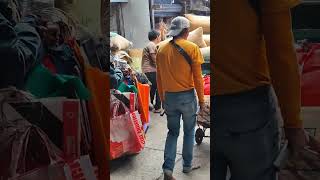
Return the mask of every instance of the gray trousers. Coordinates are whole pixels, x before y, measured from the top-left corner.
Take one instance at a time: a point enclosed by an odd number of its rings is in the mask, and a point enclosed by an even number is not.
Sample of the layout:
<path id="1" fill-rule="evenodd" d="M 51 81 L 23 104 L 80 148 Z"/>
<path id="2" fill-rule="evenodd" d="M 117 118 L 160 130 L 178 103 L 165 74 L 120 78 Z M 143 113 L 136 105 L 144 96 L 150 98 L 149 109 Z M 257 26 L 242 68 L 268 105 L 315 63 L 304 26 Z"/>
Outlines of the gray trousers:
<path id="1" fill-rule="evenodd" d="M 273 163 L 279 151 L 279 128 L 278 123 L 279 119 L 277 113 L 277 105 L 273 90 L 270 86 L 263 86 L 247 92 L 232 95 L 214 96 L 212 102 L 213 113 L 211 118 L 213 133 L 213 149 L 211 149 L 212 166 L 213 170 L 211 176 L 213 180 L 226 180 L 227 169 L 230 168 L 231 180 L 277 180 L 276 173 Z"/>

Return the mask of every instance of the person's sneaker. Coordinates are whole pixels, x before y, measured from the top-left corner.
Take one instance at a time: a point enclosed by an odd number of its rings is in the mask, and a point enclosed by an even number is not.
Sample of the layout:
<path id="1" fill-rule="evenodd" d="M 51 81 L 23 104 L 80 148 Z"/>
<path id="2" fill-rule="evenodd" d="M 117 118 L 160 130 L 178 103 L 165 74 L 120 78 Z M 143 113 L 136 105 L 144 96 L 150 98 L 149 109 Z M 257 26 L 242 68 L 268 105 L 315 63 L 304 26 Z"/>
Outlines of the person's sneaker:
<path id="1" fill-rule="evenodd" d="M 167 175 L 169 174 L 164 173 L 164 180 L 177 180 L 171 175 Z"/>
<path id="2" fill-rule="evenodd" d="M 149 109 L 151 112 L 154 108 L 155 107 L 151 104 L 149 104 Z"/>
<path id="3" fill-rule="evenodd" d="M 176 180 L 173 176 L 173 172 L 170 170 L 165 170 L 163 171 L 164 175 L 164 180 Z"/>
<path id="4" fill-rule="evenodd" d="M 192 171 L 200 168 L 200 165 L 196 166 L 188 167 L 183 167 L 183 168 L 182 172 L 188 174 L 186 173 L 190 173 Z"/>
<path id="5" fill-rule="evenodd" d="M 161 113 L 163 111 L 161 109 L 157 109 L 157 110 L 152 111 L 155 113 Z"/>

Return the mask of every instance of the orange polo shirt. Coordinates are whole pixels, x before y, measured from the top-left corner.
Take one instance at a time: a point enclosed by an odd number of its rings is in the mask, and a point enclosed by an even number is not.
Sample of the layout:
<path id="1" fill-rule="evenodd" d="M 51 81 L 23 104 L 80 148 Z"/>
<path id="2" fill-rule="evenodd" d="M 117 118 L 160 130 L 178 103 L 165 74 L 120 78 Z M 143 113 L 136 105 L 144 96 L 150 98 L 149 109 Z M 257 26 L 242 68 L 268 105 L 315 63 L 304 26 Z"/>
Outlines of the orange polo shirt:
<path id="1" fill-rule="evenodd" d="M 213 94 L 216 95 L 230 94 L 250 90 L 260 86 L 272 84 L 277 95 L 284 123 L 286 127 L 302 127 L 302 122 L 300 115 L 300 81 L 296 56 L 293 41 L 291 25 L 290 9 L 300 3 L 298 0 L 261 0 L 261 14 L 258 16 L 247 0 L 239 0 L 235 1 L 225 0 L 216 0 L 213 12 L 215 24 L 213 40 L 215 45 L 214 48 L 212 70 L 214 79 L 213 84 Z"/>
<path id="2" fill-rule="evenodd" d="M 202 76 L 201 64 L 205 62 L 198 46 L 191 42 L 183 39 L 179 39 L 175 41 L 178 45 L 186 51 L 193 61 L 191 67 L 188 63 L 175 47 L 168 42 L 165 43 L 158 48 L 156 60 L 157 68 L 157 86 L 160 97 L 163 102 L 164 96 L 165 92 L 179 92 L 189 90 L 195 88 L 200 102 L 204 102 L 204 82 Z"/>

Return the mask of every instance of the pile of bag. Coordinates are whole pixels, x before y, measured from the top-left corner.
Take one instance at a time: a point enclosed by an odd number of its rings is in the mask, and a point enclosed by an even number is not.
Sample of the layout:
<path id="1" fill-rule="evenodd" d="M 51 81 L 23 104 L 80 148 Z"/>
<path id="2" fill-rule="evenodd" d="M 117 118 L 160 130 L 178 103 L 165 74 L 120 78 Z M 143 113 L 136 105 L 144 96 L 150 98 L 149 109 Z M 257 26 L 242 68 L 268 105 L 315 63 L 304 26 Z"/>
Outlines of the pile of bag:
<path id="1" fill-rule="evenodd" d="M 200 47 L 205 58 L 205 60 L 209 59 L 210 57 L 210 16 L 202 16 L 191 14 L 185 14 L 185 16 L 190 22 L 190 28 L 191 32 L 189 34 L 188 40 L 192 41 Z"/>
<path id="2" fill-rule="evenodd" d="M 111 160 L 115 159 L 128 154 L 133 154 L 138 153 L 144 148 L 145 140 L 144 133 L 142 127 L 142 123 L 140 115 L 136 109 L 133 104 L 137 100 L 131 99 L 129 106 L 131 107 L 127 107 L 127 105 L 119 99 L 117 99 L 117 95 L 124 95 L 120 93 L 118 94 L 116 93 L 111 96 L 111 105 L 110 134 L 110 152 Z M 133 96 L 136 97 L 134 93 L 129 93 L 129 96 Z"/>
<path id="3" fill-rule="evenodd" d="M 112 49 L 116 51 L 123 50 L 127 50 L 132 47 L 133 43 L 128 40 L 122 36 L 116 33 L 110 32 L 110 42 L 111 40 L 110 44 L 111 49 Z"/>
<path id="4" fill-rule="evenodd" d="M 135 154 L 140 152 L 144 149 L 145 143 L 145 132 L 150 120 L 149 111 L 149 93 L 150 89 L 149 85 L 137 82 L 136 81 L 134 85 L 130 85 L 123 83 L 120 86 L 118 90 L 111 90 L 111 103 L 110 110 L 111 114 L 110 125 L 110 154 L 111 160 L 116 159 L 123 156 L 131 154 Z"/>
<path id="5" fill-rule="evenodd" d="M 150 119 L 149 114 L 149 101 L 150 83 L 148 79 L 141 71 L 142 49 L 132 49 L 133 45 L 132 43 L 116 33 L 110 33 L 111 40 L 110 44 L 111 48 L 111 62 L 113 63 L 114 67 L 121 70 L 124 76 L 124 80 L 117 89 L 113 89 L 110 91 L 111 95 L 110 100 L 110 110 L 111 114 L 110 125 L 110 159 L 112 160 L 127 155 L 140 153 L 144 149 L 145 143 L 145 133 L 149 124 Z M 132 75 L 134 71 L 134 76 Z"/>
<path id="6" fill-rule="evenodd" d="M 97 179 L 95 172 L 98 169 L 93 167 L 89 156 L 83 156 L 80 145 L 83 140 L 80 134 L 80 129 L 82 121 L 82 117 L 80 111 L 80 104 L 79 100 L 73 100 L 65 98 L 58 98 L 36 99 L 31 95 L 19 90 L 12 88 L 0 90 L 0 97 L 1 105 L 0 110 L 2 114 L 0 121 L 0 148 L 1 152 L 0 161 L 0 176 L 5 179 L 23 180 L 34 179 L 48 179 L 48 177 L 58 179 L 74 179 L 78 176 L 87 179 Z M 76 161 L 80 161 L 81 167 L 86 173 L 79 175 L 73 164 Z"/>
<path id="7" fill-rule="evenodd" d="M 109 176 L 108 170 L 110 155 L 110 144 L 109 140 L 110 126 L 109 122 L 110 114 L 108 110 L 110 105 L 109 99 L 110 79 L 108 75 L 109 57 L 105 56 L 107 49 L 97 36 L 81 35 L 79 40 L 72 32 L 79 30 L 74 26 L 72 19 L 59 9 L 47 9 L 37 11 L 39 15 L 59 28 L 61 36 L 54 45 L 48 46 L 46 36 L 40 36 L 39 42 L 42 46 L 41 53 L 31 57 L 36 63 L 26 63 L 29 72 L 24 74 L 26 81 L 22 84 L 24 89 L 33 95 L 29 97 L 24 97 L 25 92 L 4 89 L 0 89 L 0 149 L 1 153 L 0 160 L 2 162 L 0 170 L 0 177 L 26 179 L 30 177 L 39 177 L 43 179 L 50 174 L 51 170 L 55 172 L 54 179 L 64 179 L 64 167 L 75 161 L 80 161 L 81 166 L 97 166 L 99 178 L 106 180 Z M 31 44 L 30 33 L 17 33 L 17 39 L 26 44 Z M 81 163 L 82 157 L 89 155 L 92 163 Z M 84 172 L 86 179 L 95 179 L 91 176 L 86 176 L 94 172 Z M 23 99 L 12 99 L 13 95 L 23 96 Z M 3 62 L 16 62 L 9 58 L 5 58 Z M 82 176 L 75 172 L 72 180 Z M 39 24 L 31 24 L 36 26 L 40 29 Z M 36 51 L 33 48 L 26 52 Z M 20 28 L 10 28 L 14 31 Z M 20 36 L 26 36 L 22 41 Z M 16 47 L 11 50 L 21 50 Z M 25 31 L 31 30 L 25 27 Z M 71 171 L 74 165 L 70 165 Z M 60 163 L 64 164 L 61 169 Z M 14 67 L 19 67 L 17 63 Z M 22 174 L 27 176 L 22 178 Z"/>
<path id="8" fill-rule="evenodd" d="M 143 49 L 137 49 L 133 48 L 133 43 L 128 40 L 122 36 L 116 33 L 112 32 L 110 32 L 110 42 L 111 52 L 118 62 L 119 60 L 122 61 L 122 64 L 127 64 L 123 66 L 125 66 L 130 67 L 137 72 L 140 73 L 142 72 L 141 66 L 143 53 Z"/>
<path id="9" fill-rule="evenodd" d="M 185 14 L 185 16 L 190 22 L 190 30 L 194 30 L 198 28 L 198 27 L 202 27 L 205 34 L 210 34 L 210 16 L 202 16 L 191 14 Z"/>
<path id="10" fill-rule="evenodd" d="M 190 22 L 190 30 L 191 32 L 189 33 L 188 40 L 194 43 L 199 46 L 203 55 L 205 60 L 208 62 L 210 61 L 210 16 L 202 16 L 190 14 L 185 14 L 185 16 Z M 157 46 L 160 46 L 170 41 L 173 38 L 167 38 L 158 44 Z"/>

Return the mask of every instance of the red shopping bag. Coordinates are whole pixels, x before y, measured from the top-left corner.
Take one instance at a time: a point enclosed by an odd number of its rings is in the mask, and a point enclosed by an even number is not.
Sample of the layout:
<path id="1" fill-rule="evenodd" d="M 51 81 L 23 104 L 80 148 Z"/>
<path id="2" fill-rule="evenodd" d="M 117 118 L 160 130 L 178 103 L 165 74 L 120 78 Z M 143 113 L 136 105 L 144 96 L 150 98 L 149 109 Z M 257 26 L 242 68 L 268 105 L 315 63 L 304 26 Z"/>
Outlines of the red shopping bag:
<path id="1" fill-rule="evenodd" d="M 2 131 L 0 131 L 0 149 L 1 153 L 0 160 L 0 177 L 6 179 L 11 178 L 15 178 L 22 174 L 26 173 L 35 169 L 54 164 L 57 162 L 63 162 L 63 156 L 61 151 L 51 142 L 47 136 L 42 130 L 26 121 L 25 119 L 20 119 L 10 122 L 6 122 L 2 124 Z"/>
<path id="2" fill-rule="evenodd" d="M 98 175 L 97 168 L 93 166 L 90 159 L 88 155 L 84 156 L 83 156 L 78 159 L 64 163 L 64 162 L 52 164 L 44 167 L 35 169 L 19 176 L 20 177 L 12 178 L 9 180 L 45 180 L 49 179 L 60 180 L 97 180 Z"/>
<path id="3" fill-rule="evenodd" d="M 320 83 L 316 83 L 320 81 L 320 44 L 312 44 L 310 43 L 306 45 L 305 44 L 306 48 L 302 48 L 298 50 L 297 51 L 298 63 L 299 61 L 301 76 L 301 102 L 302 106 L 320 106 Z"/>
<path id="4" fill-rule="evenodd" d="M 302 106 L 320 106 L 320 68 L 319 70 L 306 73 L 301 75 L 301 102 Z"/>
<path id="5" fill-rule="evenodd" d="M 314 71 L 315 70 L 319 70 L 320 68 L 320 44 L 311 44 L 309 50 L 308 48 L 306 53 L 306 51 L 303 51 L 298 53 L 299 63 L 302 67 L 302 74 Z"/>
<path id="6" fill-rule="evenodd" d="M 111 159 L 115 159 L 128 154 L 134 154 L 139 153 L 143 149 L 145 144 L 145 140 L 144 133 L 141 127 L 142 125 L 140 116 L 137 111 L 131 112 L 122 102 L 118 100 L 111 103 L 111 113 L 112 115 L 110 121 L 110 155 Z"/>
<path id="7" fill-rule="evenodd" d="M 65 165 L 64 170 L 65 168 L 65 173 L 68 178 L 68 179 L 77 180 L 97 180 L 98 178 L 96 168 L 93 166 L 89 156 L 87 155 L 85 156 L 81 156 L 80 158 L 66 164 Z"/>
<path id="8" fill-rule="evenodd" d="M 11 178 L 8 180 L 44 180 L 51 179 L 64 180 L 68 180 L 65 172 L 64 165 L 63 163 L 57 164 L 59 163 L 50 165 L 40 168 L 35 169 L 19 176 L 19 177 Z"/>
<path id="9" fill-rule="evenodd" d="M 65 101 L 63 104 L 63 117 L 64 123 L 63 121 L 64 135 L 64 147 L 63 145 L 64 153 L 64 159 L 67 161 L 71 161 L 80 158 L 80 122 L 79 113 L 80 109 L 79 102 L 77 101 Z"/>

